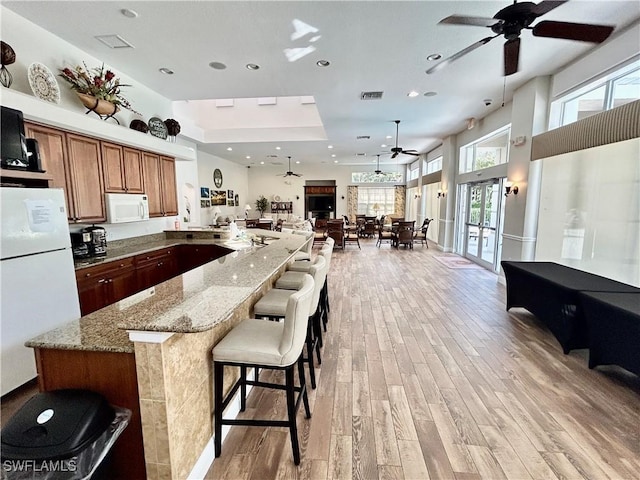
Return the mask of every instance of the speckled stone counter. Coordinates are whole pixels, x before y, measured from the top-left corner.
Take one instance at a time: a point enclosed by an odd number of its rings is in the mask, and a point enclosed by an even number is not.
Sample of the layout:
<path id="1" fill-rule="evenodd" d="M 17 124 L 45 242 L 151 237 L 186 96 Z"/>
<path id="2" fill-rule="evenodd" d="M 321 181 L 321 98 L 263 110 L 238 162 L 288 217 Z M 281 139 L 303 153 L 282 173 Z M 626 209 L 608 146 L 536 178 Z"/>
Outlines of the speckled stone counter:
<path id="1" fill-rule="evenodd" d="M 213 435 L 212 347 L 240 322 L 253 314 L 253 305 L 273 284 L 306 241 L 301 235 L 262 231 L 249 232 L 267 235 L 264 246 L 258 236 L 255 245 L 245 242 L 221 242 L 206 238 L 185 238 L 190 232 L 171 232 L 179 238 L 159 238 L 112 248 L 102 261 L 109 261 L 169 246 L 190 243 L 214 243 L 236 250 L 227 255 L 30 340 L 26 345 L 35 348 L 39 372 L 41 388 L 88 388 L 104 394 L 110 402 L 133 409 L 132 422 L 124 433 L 132 437 L 126 447 L 130 453 L 138 448 L 148 479 L 182 479 L 196 475 L 193 467 L 211 461 L 207 447 Z M 57 365 L 49 353 L 61 359 Z M 114 454 L 114 463 L 122 455 Z M 131 462 L 132 452 L 125 460 Z"/>

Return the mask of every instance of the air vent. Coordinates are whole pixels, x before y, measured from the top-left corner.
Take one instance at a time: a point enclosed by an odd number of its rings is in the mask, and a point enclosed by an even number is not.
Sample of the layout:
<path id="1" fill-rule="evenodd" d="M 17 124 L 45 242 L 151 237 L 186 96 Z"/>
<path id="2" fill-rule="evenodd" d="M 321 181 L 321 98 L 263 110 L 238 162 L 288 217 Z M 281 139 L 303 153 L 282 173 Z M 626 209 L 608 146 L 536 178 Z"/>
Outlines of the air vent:
<path id="1" fill-rule="evenodd" d="M 366 153 L 356 153 L 356 156 L 366 156 Z"/>
<path id="2" fill-rule="evenodd" d="M 367 139 L 366 140 L 370 139 L 370 136 L 368 135 L 360 135 L 355 138 L 358 140 L 363 140 Z"/>
<path id="3" fill-rule="evenodd" d="M 279 162 L 275 161 L 277 162 L 270 162 L 270 164 L 275 166 L 279 166 L 283 165 L 283 162 Z"/>
<path id="4" fill-rule="evenodd" d="M 360 96 L 361 100 L 376 100 L 381 99 L 383 95 L 383 91 L 372 91 L 368 92 L 361 92 Z"/>
<path id="5" fill-rule="evenodd" d="M 125 48 L 134 48 L 132 44 L 127 41 L 119 35 L 112 34 L 110 35 L 105 35 L 95 36 L 96 39 L 100 41 L 106 45 L 110 48 L 114 49 Z"/>

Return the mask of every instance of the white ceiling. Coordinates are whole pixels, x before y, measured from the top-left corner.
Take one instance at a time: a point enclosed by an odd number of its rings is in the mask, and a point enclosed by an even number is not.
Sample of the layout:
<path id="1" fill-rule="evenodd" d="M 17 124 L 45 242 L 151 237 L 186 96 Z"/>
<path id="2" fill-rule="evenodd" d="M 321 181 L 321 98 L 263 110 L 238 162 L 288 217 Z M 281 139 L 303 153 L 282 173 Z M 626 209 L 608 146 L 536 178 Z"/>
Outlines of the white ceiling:
<path id="1" fill-rule="evenodd" d="M 245 135 L 255 141 L 238 141 L 237 122 L 233 123 L 233 142 L 226 142 L 224 132 L 209 131 L 207 137 L 218 141 L 200 146 L 205 151 L 244 165 L 274 160 L 272 154 L 285 162 L 288 155 L 305 163 L 352 164 L 376 162 L 375 154 L 389 150 L 395 139 L 395 119 L 401 120 L 399 146 L 424 152 L 438 146 L 442 138 L 465 129 L 467 117 L 480 118 L 501 106 L 503 100 L 502 39 L 498 38 L 430 76 L 424 72 L 435 64 L 426 60 L 427 55 L 438 52 L 445 58 L 492 33 L 485 27 L 437 25 L 439 20 L 453 14 L 490 17 L 509 4 L 509 0 L 497 2 L 481 1 L 196 1 L 93 2 L 81 1 L 3 1 L 3 5 L 132 77 L 171 100 L 240 99 L 255 97 L 314 97 L 324 133 L 314 125 L 314 140 L 266 141 L 264 135 Z M 595 46 L 589 43 L 533 37 L 529 31 L 523 31 L 519 73 L 507 77 L 505 101 L 509 101 L 515 89 L 533 77 L 550 74 Z M 640 1 L 572 0 L 548 13 L 541 19 L 615 25 L 613 34 L 640 19 Z M 94 35 L 118 34 L 133 45 L 135 49 L 110 49 L 95 39 Z M 286 60 L 285 49 L 315 47 L 315 51 L 293 62 Z M 295 18 L 318 30 L 292 40 Z M 362 91 L 384 91 L 382 100 L 359 100 Z M 137 18 L 127 18 L 119 12 L 125 7 L 139 13 Z M 207 65 L 214 61 L 226 64 L 226 70 L 214 70 Z M 293 129 L 300 126 L 279 120 L 275 124 Z M 399 155 L 400 163 L 412 162 L 416 157 Z M 249 62 L 261 66 L 256 72 L 244 68 Z M 327 68 L 315 66 L 320 59 L 332 62 Z M 159 73 L 161 66 L 175 71 L 171 76 Z M 406 97 L 410 90 L 421 92 L 417 98 Z M 397 162 L 384 155 L 380 164 Z M 490 107 L 483 103 L 484 98 L 494 99 Z M 426 91 L 438 92 L 436 96 L 424 97 Z M 355 140 L 361 135 L 369 135 L 371 140 Z"/>

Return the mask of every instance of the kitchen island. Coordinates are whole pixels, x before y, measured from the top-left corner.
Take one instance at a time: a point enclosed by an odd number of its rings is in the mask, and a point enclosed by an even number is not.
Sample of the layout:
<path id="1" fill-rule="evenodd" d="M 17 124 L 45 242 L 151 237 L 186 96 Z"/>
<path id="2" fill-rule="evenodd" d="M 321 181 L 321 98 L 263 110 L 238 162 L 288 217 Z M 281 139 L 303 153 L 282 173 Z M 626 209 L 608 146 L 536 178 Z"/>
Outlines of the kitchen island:
<path id="1" fill-rule="evenodd" d="M 270 244 L 250 244 L 227 255 L 30 340 L 26 345 L 35 349 L 41 391 L 62 388 L 86 388 L 103 393 L 111 403 L 133 410 L 132 421 L 114 448 L 112 478 L 165 478 L 184 479 L 194 472 L 194 464 L 208 469 L 208 446 L 212 441 L 213 388 L 211 349 L 236 324 L 252 315 L 254 303 L 271 287 L 306 240 L 303 236 L 264 231 Z M 180 231 L 170 235 L 180 237 Z M 166 241 L 181 241 L 175 238 Z"/>

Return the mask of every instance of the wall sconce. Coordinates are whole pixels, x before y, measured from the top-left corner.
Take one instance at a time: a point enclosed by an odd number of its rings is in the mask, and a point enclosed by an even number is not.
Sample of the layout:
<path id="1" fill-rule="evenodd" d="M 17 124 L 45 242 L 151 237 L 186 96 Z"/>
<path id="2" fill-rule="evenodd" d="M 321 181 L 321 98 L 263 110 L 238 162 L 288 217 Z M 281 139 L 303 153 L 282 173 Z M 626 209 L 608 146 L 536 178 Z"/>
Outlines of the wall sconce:
<path id="1" fill-rule="evenodd" d="M 512 182 L 508 181 L 504 183 L 505 191 L 505 196 L 507 196 L 511 194 L 512 193 L 517 196 L 519 189 L 517 185 L 513 185 Z"/>
<path id="2" fill-rule="evenodd" d="M 443 191 L 439 189 L 437 192 L 437 198 L 444 198 L 445 196 L 445 192 L 443 192 Z"/>
<path id="3" fill-rule="evenodd" d="M 296 195 L 296 200 L 299 200 L 300 196 L 299 198 L 299 195 Z"/>

